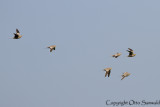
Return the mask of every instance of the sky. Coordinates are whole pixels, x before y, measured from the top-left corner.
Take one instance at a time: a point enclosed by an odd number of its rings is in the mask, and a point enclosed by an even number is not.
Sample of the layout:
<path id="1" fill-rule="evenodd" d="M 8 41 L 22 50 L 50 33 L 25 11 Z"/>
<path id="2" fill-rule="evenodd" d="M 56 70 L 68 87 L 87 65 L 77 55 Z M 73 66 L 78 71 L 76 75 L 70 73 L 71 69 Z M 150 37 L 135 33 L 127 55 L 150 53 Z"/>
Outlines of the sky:
<path id="1" fill-rule="evenodd" d="M 153 101 L 160 100 L 160 87 L 159 83 L 160 79 L 159 62 L 160 59 L 158 53 L 160 53 L 159 47 L 160 45 L 160 9 L 160 0 L 87 0 L 1 0 L 0 6 L 1 20 L 0 28 L 1 32 L 0 47 L 1 51 L 0 62 L 0 107 L 112 107 L 112 105 L 106 105 L 106 101 L 109 100 L 114 102 L 135 100 L 136 101 L 140 101 L 144 100 L 149 101 Z M 16 28 L 18 28 L 23 37 L 17 40 L 11 39 L 16 31 Z M 112 69 L 110 77 L 104 77 L 105 73 L 103 69 L 108 67 L 112 67 Z M 129 58 L 127 56 L 129 52 L 125 51 L 129 48 L 133 49 L 136 55 L 135 57 Z M 56 50 L 50 53 L 46 47 L 51 45 L 56 45 Z M 132 74 L 121 81 L 121 74 L 127 72 Z M 111 56 L 119 51 L 122 55 L 116 59 Z M 122 107 L 129 107 L 129 104 Z M 154 107 L 156 105 L 150 105 L 150 107 Z M 132 107 L 137 107 L 137 105 L 133 105 Z"/>

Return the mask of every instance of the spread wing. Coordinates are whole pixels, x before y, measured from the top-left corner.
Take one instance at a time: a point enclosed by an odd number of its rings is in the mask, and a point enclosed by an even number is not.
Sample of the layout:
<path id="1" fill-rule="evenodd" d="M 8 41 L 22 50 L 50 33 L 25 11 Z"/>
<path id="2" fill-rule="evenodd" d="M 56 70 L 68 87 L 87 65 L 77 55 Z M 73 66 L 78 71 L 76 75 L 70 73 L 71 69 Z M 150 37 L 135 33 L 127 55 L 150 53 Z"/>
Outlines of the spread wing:
<path id="1" fill-rule="evenodd" d="M 107 76 L 108 72 L 106 72 L 105 74 L 105 78 Z"/>
<path id="2" fill-rule="evenodd" d="M 50 51 L 51 53 L 53 49 L 50 49 Z"/>
<path id="3" fill-rule="evenodd" d="M 131 51 L 134 51 L 130 48 L 127 48 Z"/>
<path id="4" fill-rule="evenodd" d="M 16 33 L 20 33 L 18 29 L 16 29 Z"/>
<path id="5" fill-rule="evenodd" d="M 133 55 L 133 50 L 129 48 L 128 49 L 130 50 L 126 50 L 129 52 L 129 55 Z"/>
<path id="6" fill-rule="evenodd" d="M 111 70 L 109 70 L 108 74 L 108 78 L 110 76 Z"/>
<path id="7" fill-rule="evenodd" d="M 55 50 L 55 46 L 53 49 Z"/>
<path id="8" fill-rule="evenodd" d="M 123 76 L 121 80 L 122 80 L 126 77 Z"/>

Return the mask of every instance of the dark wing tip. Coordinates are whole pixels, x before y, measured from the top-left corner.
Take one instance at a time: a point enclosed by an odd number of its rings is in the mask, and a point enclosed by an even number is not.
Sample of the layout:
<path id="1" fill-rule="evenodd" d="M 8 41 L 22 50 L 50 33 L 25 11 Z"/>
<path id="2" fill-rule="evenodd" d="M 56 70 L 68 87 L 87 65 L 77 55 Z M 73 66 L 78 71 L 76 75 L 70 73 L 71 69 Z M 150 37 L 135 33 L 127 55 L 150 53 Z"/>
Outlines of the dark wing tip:
<path id="1" fill-rule="evenodd" d="M 18 29 L 15 30 L 17 31 L 15 32 L 20 33 Z"/>
<path id="2" fill-rule="evenodd" d="M 134 51 L 130 48 L 127 48 L 131 51 Z"/>
<path id="3" fill-rule="evenodd" d="M 109 71 L 108 76 L 109 77 L 111 72 L 112 71 Z"/>
<path id="4" fill-rule="evenodd" d="M 107 75 L 107 71 L 105 74 L 105 78 Z"/>

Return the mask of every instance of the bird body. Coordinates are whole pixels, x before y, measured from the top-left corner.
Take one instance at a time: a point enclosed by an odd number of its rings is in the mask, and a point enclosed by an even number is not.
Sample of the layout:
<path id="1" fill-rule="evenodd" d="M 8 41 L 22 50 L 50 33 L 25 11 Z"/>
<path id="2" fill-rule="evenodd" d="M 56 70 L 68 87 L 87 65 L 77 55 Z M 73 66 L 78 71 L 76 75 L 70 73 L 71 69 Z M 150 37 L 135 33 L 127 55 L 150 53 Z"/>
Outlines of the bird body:
<path id="1" fill-rule="evenodd" d="M 106 71 L 105 76 L 106 78 L 107 74 L 109 78 L 111 71 L 112 68 L 105 68 L 104 71 Z"/>
<path id="2" fill-rule="evenodd" d="M 126 77 L 130 75 L 130 73 L 126 72 L 122 74 L 122 79 L 120 80 L 122 80 Z"/>
<path id="3" fill-rule="evenodd" d="M 111 56 L 114 57 L 116 58 L 120 56 L 121 54 L 122 53 L 117 53 Z"/>
<path id="4" fill-rule="evenodd" d="M 48 47 L 50 50 L 51 53 L 53 49 L 54 51 L 56 47 L 56 46 L 57 45 L 52 45 Z"/>

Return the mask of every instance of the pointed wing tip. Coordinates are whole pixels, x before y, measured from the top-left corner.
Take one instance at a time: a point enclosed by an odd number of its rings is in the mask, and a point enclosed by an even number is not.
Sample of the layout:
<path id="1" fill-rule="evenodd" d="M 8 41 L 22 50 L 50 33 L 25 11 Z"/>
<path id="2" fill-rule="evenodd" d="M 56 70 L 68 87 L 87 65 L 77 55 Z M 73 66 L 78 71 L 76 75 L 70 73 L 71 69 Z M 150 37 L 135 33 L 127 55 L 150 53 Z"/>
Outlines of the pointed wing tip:
<path id="1" fill-rule="evenodd" d="M 18 29 L 16 27 L 16 32 L 19 33 L 20 33 Z"/>

